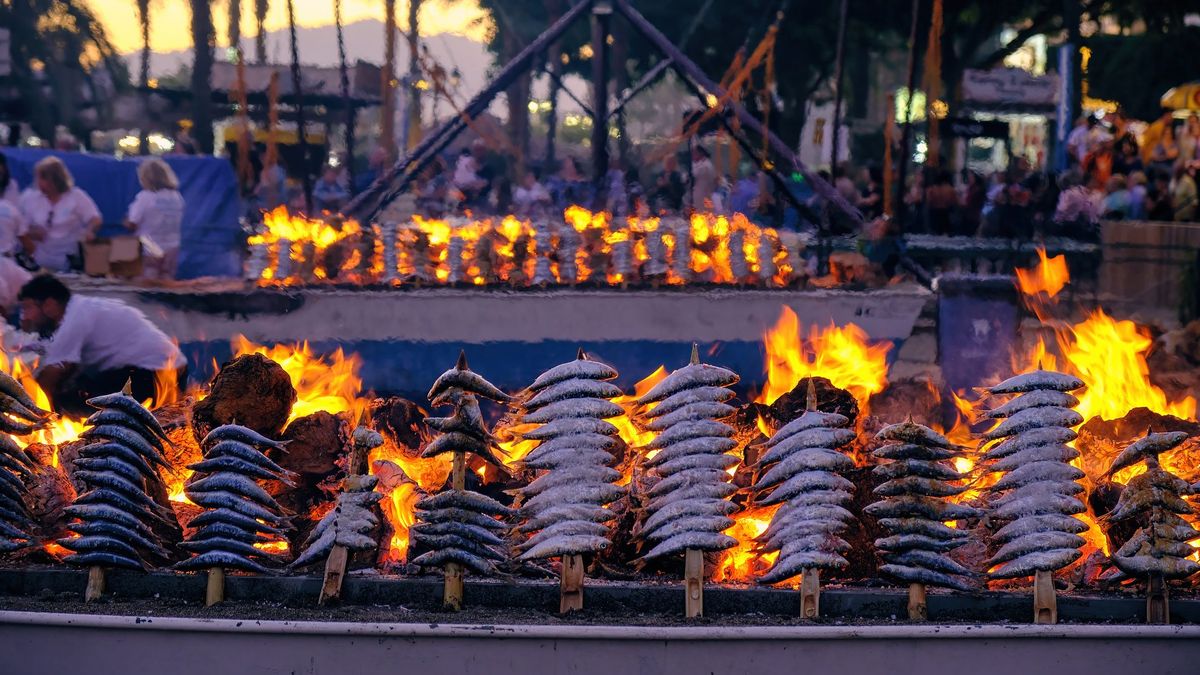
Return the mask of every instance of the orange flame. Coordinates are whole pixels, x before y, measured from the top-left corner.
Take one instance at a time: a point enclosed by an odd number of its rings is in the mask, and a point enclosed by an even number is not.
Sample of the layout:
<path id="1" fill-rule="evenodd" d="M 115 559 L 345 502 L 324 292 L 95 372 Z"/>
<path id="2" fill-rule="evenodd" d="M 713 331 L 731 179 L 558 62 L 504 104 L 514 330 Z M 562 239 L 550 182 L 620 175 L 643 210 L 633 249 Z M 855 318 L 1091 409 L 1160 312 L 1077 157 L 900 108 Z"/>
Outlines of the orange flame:
<path id="1" fill-rule="evenodd" d="M 1019 268 L 1015 270 L 1017 285 L 1020 291 L 1027 296 L 1037 296 L 1042 293 L 1048 298 L 1054 298 L 1069 282 L 1069 274 L 1065 256 L 1061 254 L 1052 258 L 1048 258 L 1044 247 L 1038 247 L 1039 264 L 1030 270 Z"/>
<path id="2" fill-rule="evenodd" d="M 269 347 L 255 343 L 238 334 L 232 341 L 234 355 L 260 354 L 276 362 L 287 372 L 297 393 L 297 399 L 287 422 L 322 410 L 332 414 L 347 413 L 352 426 L 358 424 L 370 401 L 362 397 L 361 358 L 356 354 L 346 355 L 340 347 L 327 357 L 315 354 L 306 342 L 291 345 L 279 344 Z"/>
<path id="3" fill-rule="evenodd" d="M 806 344 L 802 338 L 798 317 L 792 309 L 784 306 L 777 324 L 764 334 L 767 380 L 765 387 L 756 400 L 768 405 L 790 391 L 805 377 L 825 377 L 837 387 L 848 390 L 864 407 L 871 395 L 883 390 L 887 383 L 887 355 L 891 347 L 888 343 L 869 345 L 867 334 L 855 324 L 847 324 L 844 328 L 832 325 L 822 330 L 812 327 Z"/>
<path id="4" fill-rule="evenodd" d="M 780 504 L 761 507 L 752 507 L 736 513 L 733 517 L 735 524 L 723 532 L 739 541 L 735 547 L 723 551 L 714 571 L 713 580 L 717 582 L 738 581 L 749 581 L 765 572 L 777 559 L 779 552 L 761 553 L 755 550 L 757 543 L 753 541 L 767 530 Z"/>

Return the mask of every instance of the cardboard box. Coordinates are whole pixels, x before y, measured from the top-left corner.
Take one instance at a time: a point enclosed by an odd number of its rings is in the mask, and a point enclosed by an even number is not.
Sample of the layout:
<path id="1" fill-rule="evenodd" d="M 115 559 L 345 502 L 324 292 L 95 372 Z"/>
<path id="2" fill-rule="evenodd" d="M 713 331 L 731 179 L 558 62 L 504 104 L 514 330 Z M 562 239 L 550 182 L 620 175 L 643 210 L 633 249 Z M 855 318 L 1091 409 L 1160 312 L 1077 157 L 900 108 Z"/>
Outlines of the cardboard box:
<path id="1" fill-rule="evenodd" d="M 90 276 L 115 276 L 123 278 L 133 278 L 141 275 L 143 270 L 143 254 L 141 242 L 138 237 L 131 235 L 125 235 L 108 238 L 99 238 L 83 244 L 84 273 Z"/>

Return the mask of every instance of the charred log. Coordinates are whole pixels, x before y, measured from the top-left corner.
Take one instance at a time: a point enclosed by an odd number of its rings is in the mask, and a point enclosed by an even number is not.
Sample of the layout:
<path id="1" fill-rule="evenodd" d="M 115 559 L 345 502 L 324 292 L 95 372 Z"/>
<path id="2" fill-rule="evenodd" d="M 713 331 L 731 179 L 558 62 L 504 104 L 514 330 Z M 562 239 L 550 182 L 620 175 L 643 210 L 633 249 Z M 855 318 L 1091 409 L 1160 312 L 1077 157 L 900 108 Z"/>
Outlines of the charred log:
<path id="1" fill-rule="evenodd" d="M 289 376 L 280 365 L 262 355 L 252 354 L 237 357 L 224 365 L 213 381 L 209 395 L 194 406 L 192 413 L 192 430 L 197 442 L 215 427 L 235 422 L 272 438 L 278 437 L 286 423 L 297 397 Z"/>

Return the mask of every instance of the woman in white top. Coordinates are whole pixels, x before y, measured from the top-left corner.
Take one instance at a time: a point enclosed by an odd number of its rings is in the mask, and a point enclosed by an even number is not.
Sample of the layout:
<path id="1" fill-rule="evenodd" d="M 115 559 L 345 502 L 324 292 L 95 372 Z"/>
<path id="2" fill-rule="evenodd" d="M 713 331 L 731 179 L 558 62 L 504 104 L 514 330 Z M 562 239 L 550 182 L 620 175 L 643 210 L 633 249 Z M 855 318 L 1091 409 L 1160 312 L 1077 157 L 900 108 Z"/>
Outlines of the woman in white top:
<path id="1" fill-rule="evenodd" d="M 6 202 L 18 208 L 20 192 L 17 181 L 11 176 L 11 172 L 5 155 L 0 152 L 0 201 Z"/>
<path id="2" fill-rule="evenodd" d="M 181 240 L 181 227 L 185 202 L 178 189 L 178 180 L 171 168 L 162 159 L 152 158 L 140 162 L 138 169 L 138 178 L 143 189 L 136 196 L 129 208 L 125 226 L 153 244 L 144 264 L 144 277 L 150 279 L 175 279 Z"/>
<path id="3" fill-rule="evenodd" d="M 101 224 L 101 215 L 94 201 L 83 190 L 73 185 L 73 178 L 62 161 L 55 157 L 47 157 L 36 163 L 34 171 L 35 187 L 26 190 L 21 194 L 20 204 L 27 232 L 22 238 L 22 243 L 40 266 L 55 271 L 69 270 L 68 256 L 78 255 L 80 242 L 93 240 Z"/>

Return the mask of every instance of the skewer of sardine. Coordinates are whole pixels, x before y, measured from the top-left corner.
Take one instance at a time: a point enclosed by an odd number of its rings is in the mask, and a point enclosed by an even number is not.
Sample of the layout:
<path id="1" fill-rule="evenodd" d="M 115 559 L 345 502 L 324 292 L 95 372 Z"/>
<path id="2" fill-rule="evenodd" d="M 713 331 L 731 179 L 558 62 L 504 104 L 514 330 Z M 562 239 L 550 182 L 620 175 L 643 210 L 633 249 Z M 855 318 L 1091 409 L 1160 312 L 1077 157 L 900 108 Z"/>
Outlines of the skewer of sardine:
<path id="1" fill-rule="evenodd" d="M 427 398 L 433 401 L 450 389 L 455 389 L 500 402 L 509 402 L 512 398 L 479 375 L 470 370 L 466 359 L 465 352 L 460 352 L 459 359 L 455 366 L 438 377 L 427 394 Z"/>

